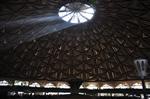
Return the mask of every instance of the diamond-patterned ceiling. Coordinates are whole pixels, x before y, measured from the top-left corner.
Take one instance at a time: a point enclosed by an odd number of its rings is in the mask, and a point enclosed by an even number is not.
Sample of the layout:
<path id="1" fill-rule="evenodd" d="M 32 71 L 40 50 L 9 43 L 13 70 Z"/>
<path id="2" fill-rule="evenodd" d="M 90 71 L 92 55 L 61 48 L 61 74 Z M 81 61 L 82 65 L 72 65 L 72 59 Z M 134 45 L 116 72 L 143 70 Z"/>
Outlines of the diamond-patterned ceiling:
<path id="1" fill-rule="evenodd" d="M 92 20 L 86 23 L 76 25 L 67 23 L 60 19 L 57 14 L 60 7 L 68 2 L 72 2 L 76 1 L 80 2 L 89 3 L 90 0 L 10 0 L 8 1 L 1 1 L 0 6 L 1 10 L 0 15 L 0 78 L 32 79 L 51 80 L 67 80 L 73 78 L 79 78 L 85 81 L 104 81 L 121 80 L 125 80 L 138 79 L 136 69 L 133 62 L 136 58 L 145 58 L 149 59 L 150 43 L 150 0 L 97 0 L 94 5 L 96 10 L 96 14 Z M 149 70 L 146 71 L 149 73 Z"/>

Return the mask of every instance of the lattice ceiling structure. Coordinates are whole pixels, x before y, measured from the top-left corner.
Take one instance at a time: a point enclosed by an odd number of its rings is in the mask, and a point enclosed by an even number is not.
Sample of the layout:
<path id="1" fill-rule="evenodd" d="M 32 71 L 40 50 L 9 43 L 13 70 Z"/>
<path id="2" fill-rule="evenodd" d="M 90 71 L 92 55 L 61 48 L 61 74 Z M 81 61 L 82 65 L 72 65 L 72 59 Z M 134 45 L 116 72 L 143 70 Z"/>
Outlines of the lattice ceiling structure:
<path id="1" fill-rule="evenodd" d="M 0 1 L 0 60 L 0 78 L 7 78 L 37 80 L 64 81 L 74 78 L 78 78 L 87 81 L 103 81 L 126 80 L 131 80 L 138 79 L 137 72 L 135 66 L 133 62 L 136 58 L 144 57 L 149 59 L 150 53 L 150 0 L 97 0 L 93 5 L 96 11 L 93 19 L 85 23 L 79 24 L 72 24 L 65 22 L 58 16 L 58 12 L 61 7 L 70 2 L 74 2 L 75 1 L 90 4 L 89 0 L 11 0 L 5 1 Z"/>

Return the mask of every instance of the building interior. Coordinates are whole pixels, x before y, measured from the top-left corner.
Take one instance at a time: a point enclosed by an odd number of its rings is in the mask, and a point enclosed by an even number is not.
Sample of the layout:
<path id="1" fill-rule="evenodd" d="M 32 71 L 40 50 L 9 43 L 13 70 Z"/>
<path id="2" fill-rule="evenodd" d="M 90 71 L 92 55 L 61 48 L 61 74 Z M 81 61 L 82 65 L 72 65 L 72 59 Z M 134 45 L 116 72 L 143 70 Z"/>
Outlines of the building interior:
<path id="1" fill-rule="evenodd" d="M 0 98 L 3 99 L 150 99 L 150 0 L 0 0 Z"/>

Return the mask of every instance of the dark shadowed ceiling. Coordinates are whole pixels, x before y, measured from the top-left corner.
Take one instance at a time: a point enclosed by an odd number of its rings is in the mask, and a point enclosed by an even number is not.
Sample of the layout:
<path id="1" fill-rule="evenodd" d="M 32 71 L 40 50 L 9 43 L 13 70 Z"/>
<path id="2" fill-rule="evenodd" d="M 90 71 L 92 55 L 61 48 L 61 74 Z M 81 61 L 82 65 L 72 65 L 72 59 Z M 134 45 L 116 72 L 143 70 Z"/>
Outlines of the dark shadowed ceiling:
<path id="1" fill-rule="evenodd" d="M 58 11 L 60 7 L 70 2 L 76 1 L 91 4 L 90 0 L 10 0 L 6 1 L 2 0 L 4 1 L 0 1 L 0 78 L 28 79 L 55 80 L 66 80 L 74 78 L 78 78 L 82 79 L 86 81 L 102 81 L 123 80 L 127 80 L 138 79 L 136 69 L 133 61 L 138 58 L 145 58 L 149 59 L 150 53 L 150 0 L 98 0 L 92 5 L 95 7 L 96 11 L 95 15 L 93 19 L 86 23 L 80 24 L 71 24 L 64 21 L 58 16 Z M 149 73 L 149 69 L 147 72 Z"/>

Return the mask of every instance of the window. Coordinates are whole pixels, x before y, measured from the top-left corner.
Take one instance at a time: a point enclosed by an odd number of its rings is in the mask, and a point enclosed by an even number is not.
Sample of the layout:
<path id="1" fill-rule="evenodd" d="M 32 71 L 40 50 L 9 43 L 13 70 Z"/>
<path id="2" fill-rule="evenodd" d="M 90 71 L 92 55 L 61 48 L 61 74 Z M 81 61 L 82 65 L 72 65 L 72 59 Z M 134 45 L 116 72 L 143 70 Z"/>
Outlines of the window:
<path id="1" fill-rule="evenodd" d="M 142 84 L 140 83 L 134 83 L 131 87 L 131 88 L 136 89 L 142 89 Z"/>
<path id="2" fill-rule="evenodd" d="M 29 82 L 27 81 L 21 81 L 15 80 L 14 85 L 17 86 L 28 86 L 29 84 Z"/>
<path id="3" fill-rule="evenodd" d="M 95 84 L 89 84 L 86 88 L 91 90 L 96 89 L 98 89 L 97 85 Z"/>
<path id="4" fill-rule="evenodd" d="M 71 87 L 65 83 L 61 82 L 63 83 L 58 83 L 57 86 L 57 88 L 61 88 L 68 89 Z M 72 93 L 69 92 L 60 92 L 57 94 L 62 95 L 67 95 Z"/>
<path id="5" fill-rule="evenodd" d="M 40 84 L 39 84 L 35 82 L 36 83 L 32 83 L 31 85 L 28 86 L 31 87 L 40 87 Z"/>
<path id="6" fill-rule="evenodd" d="M 113 89 L 113 87 L 107 84 L 103 84 L 105 85 L 101 86 L 101 89 Z M 99 95 L 104 96 L 111 96 L 111 94 L 109 93 L 102 93 Z"/>
<path id="7" fill-rule="evenodd" d="M 56 86 L 54 84 L 50 83 L 47 84 L 43 87 L 48 88 L 56 88 Z"/>
<path id="8" fill-rule="evenodd" d="M 11 85 L 5 80 L 1 81 L 0 82 L 0 86 L 6 86 Z"/>
<path id="9" fill-rule="evenodd" d="M 105 85 L 101 86 L 101 89 L 113 89 L 113 87 L 107 84 L 103 84 Z"/>
<path id="10" fill-rule="evenodd" d="M 146 82 L 145 85 L 146 83 L 146 88 L 150 89 L 150 82 Z"/>
<path id="11" fill-rule="evenodd" d="M 84 89 L 83 85 L 81 85 L 79 89 Z"/>
<path id="12" fill-rule="evenodd" d="M 129 85 L 127 84 L 119 84 L 119 85 L 115 87 L 118 89 L 125 89 L 129 88 Z"/>
<path id="13" fill-rule="evenodd" d="M 58 83 L 57 88 L 61 88 L 68 89 L 71 87 L 65 83 Z"/>
<path id="14" fill-rule="evenodd" d="M 86 4 L 83 4 L 79 2 L 72 2 L 74 3 L 69 3 L 64 6 L 62 6 L 59 10 L 58 14 L 64 21 L 72 23 L 77 23 L 75 24 L 79 23 L 83 23 L 88 21 L 92 19 L 94 15 L 95 11 L 93 7 Z"/>
<path id="15" fill-rule="evenodd" d="M 126 83 L 122 84 L 120 84 L 115 87 L 117 89 L 126 89 L 130 88 L 128 84 Z M 112 96 L 124 96 L 124 94 L 120 93 L 114 93 L 116 94 L 112 94 Z M 126 95 L 127 95 L 127 94 L 126 93 Z"/>

